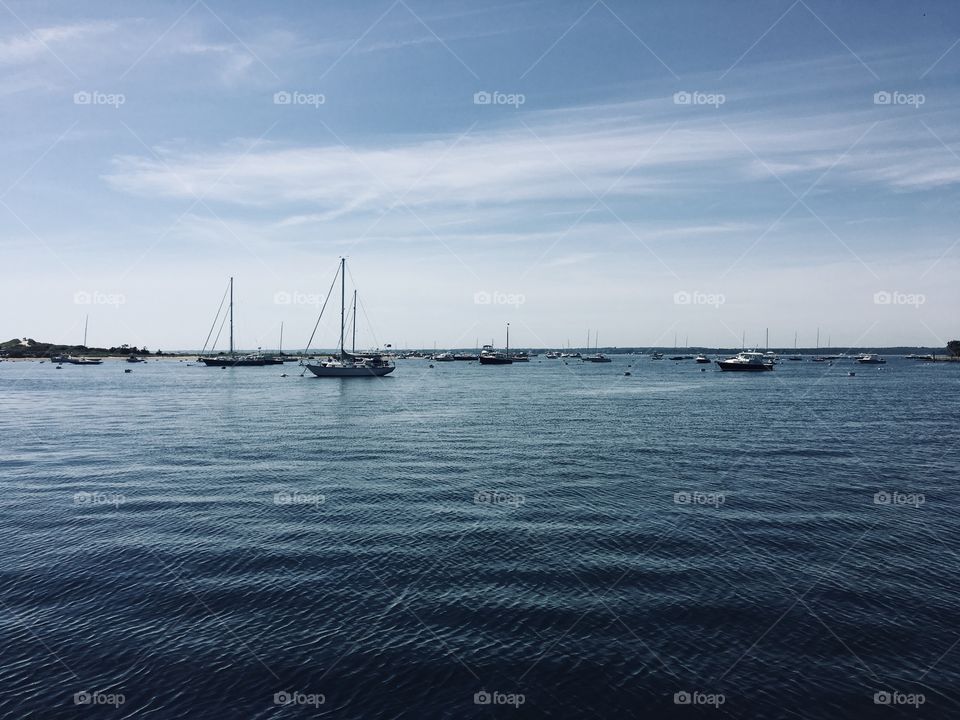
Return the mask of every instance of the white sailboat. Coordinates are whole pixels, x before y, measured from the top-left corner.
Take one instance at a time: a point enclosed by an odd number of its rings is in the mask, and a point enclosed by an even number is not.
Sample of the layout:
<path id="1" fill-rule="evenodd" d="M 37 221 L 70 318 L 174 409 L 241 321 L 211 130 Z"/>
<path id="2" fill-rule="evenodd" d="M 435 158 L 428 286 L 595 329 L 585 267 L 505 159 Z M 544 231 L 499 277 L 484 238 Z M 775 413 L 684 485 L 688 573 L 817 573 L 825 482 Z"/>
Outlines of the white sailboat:
<path id="1" fill-rule="evenodd" d="M 341 258 L 339 272 L 341 276 L 341 314 L 339 351 L 337 355 L 331 356 L 313 364 L 306 364 L 305 368 L 318 377 L 377 377 L 387 375 L 395 370 L 395 364 L 378 353 L 360 355 L 346 352 L 344 346 L 345 316 L 345 258 Z M 354 310 L 354 324 L 356 313 Z"/>

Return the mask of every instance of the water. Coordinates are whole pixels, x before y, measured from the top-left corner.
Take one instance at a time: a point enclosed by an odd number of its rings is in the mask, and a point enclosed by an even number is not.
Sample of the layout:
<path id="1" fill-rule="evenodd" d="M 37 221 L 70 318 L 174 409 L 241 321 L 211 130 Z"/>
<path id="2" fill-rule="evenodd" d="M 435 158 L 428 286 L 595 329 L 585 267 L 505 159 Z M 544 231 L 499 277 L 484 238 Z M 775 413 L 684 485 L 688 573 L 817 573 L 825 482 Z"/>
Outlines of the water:
<path id="1" fill-rule="evenodd" d="M 171 361 L 86 367 L 0 362 L 0 478 L 0 716 L 56 718 L 408 718 L 533 717 L 939 718 L 960 716 L 960 639 L 957 464 L 960 457 L 960 366 L 893 360 L 881 367 L 784 362 L 774 373 L 733 374 L 686 363 L 617 355 L 609 366 L 538 360 L 511 368 L 405 360 L 383 381 L 299 378 L 295 366 L 220 370 Z"/>

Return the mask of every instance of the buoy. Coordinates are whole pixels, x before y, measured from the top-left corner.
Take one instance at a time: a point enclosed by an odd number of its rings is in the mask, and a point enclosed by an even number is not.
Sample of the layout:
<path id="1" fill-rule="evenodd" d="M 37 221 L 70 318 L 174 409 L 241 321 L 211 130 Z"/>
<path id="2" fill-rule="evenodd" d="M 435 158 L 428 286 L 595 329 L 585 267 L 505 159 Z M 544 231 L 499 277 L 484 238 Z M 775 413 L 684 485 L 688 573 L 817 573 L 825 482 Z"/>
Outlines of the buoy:
<path id="1" fill-rule="evenodd" d="M 623 374 L 626 376 L 631 376 L 631 373 L 628 371 Z"/>
<path id="2" fill-rule="evenodd" d="M 434 368 L 434 366 L 435 365 L 431 364 L 430 363 L 429 368 L 433 369 L 431 368 Z"/>
<path id="3" fill-rule="evenodd" d="M 850 372 L 849 371 L 848 376 L 853 377 L 857 374 L 854 372 Z"/>
<path id="4" fill-rule="evenodd" d="M 701 373 L 702 372 L 705 372 L 705 368 L 700 368 Z"/>
<path id="5" fill-rule="evenodd" d="M 55 368 L 58 369 L 58 370 L 63 368 L 61 367 L 63 366 L 59 365 Z"/>
<path id="6" fill-rule="evenodd" d="M 128 369 L 130 368 L 124 370 L 124 373 L 131 373 L 132 371 L 132 369 Z"/>
<path id="7" fill-rule="evenodd" d="M 289 376 L 285 373 L 282 373 L 280 377 L 285 378 Z"/>

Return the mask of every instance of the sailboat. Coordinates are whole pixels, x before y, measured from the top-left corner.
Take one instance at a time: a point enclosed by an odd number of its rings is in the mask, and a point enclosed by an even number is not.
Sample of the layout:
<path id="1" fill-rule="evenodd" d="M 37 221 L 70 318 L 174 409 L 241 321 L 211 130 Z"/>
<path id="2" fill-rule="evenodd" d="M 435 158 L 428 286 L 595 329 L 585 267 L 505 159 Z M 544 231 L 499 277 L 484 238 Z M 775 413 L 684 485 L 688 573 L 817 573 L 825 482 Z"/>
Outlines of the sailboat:
<path id="1" fill-rule="evenodd" d="M 608 363 L 612 360 L 599 352 L 598 345 L 598 333 L 595 333 L 594 339 L 595 345 L 595 353 L 591 355 L 586 355 L 582 356 L 582 361 L 586 362 L 601 363 Z M 588 342 L 587 349 L 589 352 L 589 343 L 590 335 L 588 330 Z"/>
<path id="2" fill-rule="evenodd" d="M 395 364 L 378 353 L 359 355 L 355 354 L 356 322 L 356 295 L 354 295 L 353 332 L 353 353 L 346 353 L 344 346 L 345 318 L 345 258 L 341 258 L 339 271 L 341 278 L 341 311 L 339 351 L 337 355 L 329 357 L 316 364 L 306 364 L 306 368 L 317 377 L 377 377 L 387 375 L 395 370 Z"/>
<path id="3" fill-rule="evenodd" d="M 51 363 L 61 364 L 65 363 L 75 365 L 100 365 L 103 361 L 100 359 L 92 359 L 84 357 L 79 358 L 68 355 L 61 354 L 50 358 Z M 89 316 L 85 316 L 83 348 L 86 349 L 88 325 Z"/>
<path id="4" fill-rule="evenodd" d="M 229 354 L 224 354 L 203 356 L 203 352 L 207 349 L 205 344 L 198 361 L 209 367 L 263 366 L 267 363 L 261 354 L 236 355 L 234 344 L 234 313 L 233 288 L 234 278 L 230 276 L 229 285 Z M 215 318 L 214 323 L 208 336 L 208 342 L 219 317 L 223 302 L 221 300 L 221 306 Z M 216 344 L 216 338 L 213 343 Z"/>
<path id="5" fill-rule="evenodd" d="M 509 323 L 507 323 L 506 334 L 506 347 L 505 351 L 499 351 L 494 349 L 492 345 L 484 345 L 479 356 L 479 363 L 482 365 L 504 365 L 513 364 L 514 360 L 509 351 Z"/>

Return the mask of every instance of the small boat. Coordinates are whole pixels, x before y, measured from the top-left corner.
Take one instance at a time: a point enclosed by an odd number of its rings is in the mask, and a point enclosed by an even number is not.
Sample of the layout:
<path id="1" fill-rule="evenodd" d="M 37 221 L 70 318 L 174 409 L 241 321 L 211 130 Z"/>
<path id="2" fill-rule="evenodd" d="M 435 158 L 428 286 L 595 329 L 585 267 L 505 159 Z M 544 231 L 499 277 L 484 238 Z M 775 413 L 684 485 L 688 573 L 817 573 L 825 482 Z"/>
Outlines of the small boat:
<path id="1" fill-rule="evenodd" d="M 601 353 L 597 352 L 596 354 L 583 356 L 582 359 L 584 362 L 601 363 L 608 363 L 612 362 L 610 358 Z"/>
<path id="2" fill-rule="evenodd" d="M 51 363 L 79 365 L 100 365 L 103 361 L 99 359 L 79 358 L 68 355 L 57 355 L 50 358 Z"/>
<path id="3" fill-rule="evenodd" d="M 877 354 L 867 353 L 857 358 L 857 362 L 861 364 L 886 364 L 886 359 Z"/>
<path id="4" fill-rule="evenodd" d="M 455 355 L 449 352 L 446 352 L 435 355 L 433 358 L 434 361 L 445 362 L 452 362 L 456 360 Z"/>
<path id="5" fill-rule="evenodd" d="M 131 354 L 127 357 L 126 362 L 131 363 L 140 363 L 145 361 L 143 359 L 138 357 L 134 354 Z"/>
<path id="6" fill-rule="evenodd" d="M 663 353 L 657 352 L 653 352 L 651 355 L 651 359 L 654 360 L 662 360 L 663 358 Z"/>
<path id="7" fill-rule="evenodd" d="M 527 352 L 520 351 L 511 355 L 511 359 L 515 362 L 519 362 L 521 363 L 530 361 L 529 356 Z"/>
<path id="8" fill-rule="evenodd" d="M 695 362 L 699 364 L 709 364 L 711 361 L 704 354 L 700 354 L 695 357 Z"/>
<path id="9" fill-rule="evenodd" d="M 307 364 L 305 368 L 318 377 L 381 377 L 393 372 L 397 366 L 380 352 L 358 354 L 346 352 L 344 346 L 345 316 L 345 258 L 341 258 L 340 265 L 338 271 L 341 277 L 341 327 L 339 353 L 335 356 L 329 357 L 316 364 Z M 354 346 L 355 348 L 356 314 L 356 292 L 354 292 L 353 312 L 354 324 Z"/>
<path id="10" fill-rule="evenodd" d="M 774 369 L 774 365 L 763 353 L 757 352 L 741 352 L 734 357 L 723 360 L 715 361 L 722 371 L 770 371 Z"/>
<path id="11" fill-rule="evenodd" d="M 460 353 L 454 355 L 454 361 L 474 361 L 478 360 L 479 356 L 478 354 Z"/>
<path id="12" fill-rule="evenodd" d="M 230 367 L 263 366 L 268 364 L 261 353 L 241 355 L 236 354 L 234 346 L 234 324 L 233 277 L 231 277 L 228 284 L 229 300 L 229 352 L 215 355 L 203 355 L 206 351 L 206 342 L 197 361 L 208 367 L 218 367 L 223 368 Z M 223 299 L 208 336 L 208 342 L 219 319 L 223 304 Z"/>
<path id="13" fill-rule="evenodd" d="M 545 355 L 546 360 L 547 359 L 559 359 L 561 355 L 557 353 L 552 351 L 548 351 Z"/>

